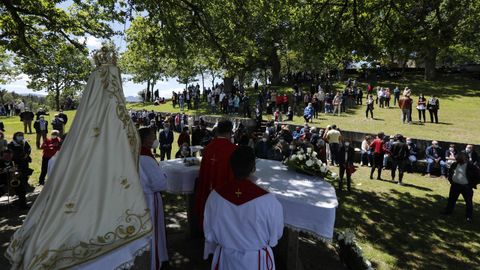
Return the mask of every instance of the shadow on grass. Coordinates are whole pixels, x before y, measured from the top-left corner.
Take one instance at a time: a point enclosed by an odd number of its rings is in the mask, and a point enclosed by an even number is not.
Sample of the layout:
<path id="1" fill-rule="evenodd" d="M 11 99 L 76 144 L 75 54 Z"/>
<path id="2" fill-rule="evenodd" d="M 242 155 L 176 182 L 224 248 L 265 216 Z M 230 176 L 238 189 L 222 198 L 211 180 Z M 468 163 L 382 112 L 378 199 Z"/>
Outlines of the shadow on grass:
<path id="1" fill-rule="evenodd" d="M 424 197 L 418 197 L 406 192 L 391 189 L 390 192 L 374 192 L 354 190 L 350 193 L 344 194 L 339 194 L 339 201 L 341 205 L 337 211 L 336 229 L 353 228 L 361 242 L 366 242 L 372 245 L 375 249 L 380 250 L 396 259 L 394 269 L 472 269 L 480 264 L 479 248 L 471 243 L 477 243 L 480 238 L 478 231 L 478 224 L 468 224 L 463 221 L 464 207 L 457 207 L 454 216 L 445 218 L 439 214 L 444 208 L 446 204 L 446 198 L 439 195 L 428 194 Z"/>

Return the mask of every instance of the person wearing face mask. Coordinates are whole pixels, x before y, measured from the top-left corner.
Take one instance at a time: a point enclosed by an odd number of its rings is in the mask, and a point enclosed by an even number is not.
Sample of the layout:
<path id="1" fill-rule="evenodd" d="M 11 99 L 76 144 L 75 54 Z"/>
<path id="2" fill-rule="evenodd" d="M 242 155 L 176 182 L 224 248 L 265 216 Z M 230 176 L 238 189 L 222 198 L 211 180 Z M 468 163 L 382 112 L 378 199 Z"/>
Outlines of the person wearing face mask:
<path id="1" fill-rule="evenodd" d="M 161 192 L 166 190 L 167 186 L 167 179 L 166 175 L 159 166 L 157 161 L 152 154 L 152 149 L 158 144 L 158 140 L 156 138 L 155 130 L 147 127 L 143 127 L 138 130 L 141 143 L 139 162 L 139 170 L 140 180 L 148 207 L 150 210 L 150 214 L 153 230 L 153 234 L 151 246 L 151 269 L 160 269 L 162 264 L 164 264 L 169 260 L 168 255 L 166 241 L 166 234 L 165 229 L 163 204 Z"/>
<path id="2" fill-rule="evenodd" d="M 417 161 L 417 157 L 418 151 L 416 144 L 413 143 L 411 138 L 407 138 L 406 141 L 407 146 L 409 151 L 408 154 L 408 158 L 407 169 L 406 167 L 407 172 L 412 173 L 413 171 L 413 169 Z"/>
<path id="3" fill-rule="evenodd" d="M 14 190 L 19 198 L 18 203 L 19 208 L 28 208 L 26 201 L 26 195 L 27 191 L 31 189 L 28 183 L 28 179 L 31 174 L 34 171 L 29 168 L 29 164 L 32 160 L 30 156 L 31 152 L 31 148 L 29 144 L 24 139 L 24 132 L 16 132 L 13 137 L 13 140 L 8 144 L 8 148 L 12 151 L 13 155 L 12 159 L 17 167 L 18 171 L 20 174 L 19 181 L 20 179 L 20 185 Z"/>
<path id="4" fill-rule="evenodd" d="M 425 124 L 426 120 L 425 114 L 426 110 L 426 98 L 422 95 L 424 94 L 420 94 L 418 100 L 417 105 L 416 109 L 417 108 L 419 118 L 419 122 L 422 122 L 422 118 L 423 116 L 423 121 Z"/>
<path id="5" fill-rule="evenodd" d="M 469 146 L 468 144 L 463 152 L 466 154 L 469 161 L 470 162 L 474 165 L 478 167 L 479 167 L 478 155 L 476 151 L 475 150 L 473 145 L 469 144 Z"/>
<path id="6" fill-rule="evenodd" d="M 408 158 L 409 152 L 408 147 L 404 141 L 404 137 L 400 134 L 394 135 L 394 141 L 391 145 L 390 151 L 391 153 L 391 163 L 392 161 L 391 175 L 392 181 L 394 181 L 396 172 L 398 168 L 398 184 L 403 185 L 402 181 L 405 169 L 405 165 Z"/>
<path id="7" fill-rule="evenodd" d="M 35 116 L 33 112 L 31 112 L 27 107 L 24 111 L 19 114 L 20 119 L 24 124 L 24 133 L 27 133 L 27 129 L 30 135 L 32 132 L 32 121 L 33 121 Z"/>
<path id="8" fill-rule="evenodd" d="M 355 152 L 353 147 L 350 141 L 346 140 L 338 149 L 338 152 L 336 156 L 336 161 L 339 167 L 339 191 L 342 191 L 343 187 L 343 181 L 345 173 L 346 175 L 347 185 L 347 189 L 350 193 L 351 189 L 351 176 L 355 169 L 353 164 L 354 162 L 354 158 Z"/>
<path id="9" fill-rule="evenodd" d="M 478 168 L 468 161 L 468 157 L 464 152 L 460 152 L 456 157 L 456 161 L 452 165 L 449 172 L 448 179 L 451 184 L 447 205 L 445 209 L 442 213 L 445 215 L 451 215 L 454 209 L 457 199 L 461 193 L 463 197 L 466 205 L 466 210 L 465 217 L 467 222 L 472 222 L 473 210 L 473 190 L 477 185 L 479 181 L 480 174 Z"/>
<path id="10" fill-rule="evenodd" d="M 263 137 L 258 141 L 255 147 L 255 153 L 257 158 L 266 159 L 270 158 L 272 153 L 272 146 L 270 141 L 269 140 L 269 135 L 266 133 L 264 133 Z"/>
<path id="11" fill-rule="evenodd" d="M 45 120 L 43 115 L 40 115 L 38 121 L 37 119 L 34 123 L 34 128 L 36 132 L 36 147 L 39 148 L 40 148 L 40 139 L 42 139 L 42 143 L 43 141 L 44 143 L 47 138 L 48 128 L 48 121 Z"/>
<path id="12" fill-rule="evenodd" d="M 181 147 L 184 143 L 188 143 L 186 144 L 190 145 L 190 140 L 189 129 L 188 127 L 184 127 L 182 131 L 178 137 L 177 142 L 179 147 Z"/>
<path id="13" fill-rule="evenodd" d="M 51 124 L 53 129 L 56 130 L 58 130 L 60 135 L 58 136 L 62 136 L 64 131 L 64 123 L 62 118 L 60 118 L 58 114 L 55 114 L 54 116 L 54 120 L 52 120 Z"/>
<path id="14" fill-rule="evenodd" d="M 450 144 L 449 149 L 448 148 L 445 152 L 445 157 L 446 165 L 447 169 L 451 167 L 451 166 L 456 160 L 457 150 L 456 152 L 455 146 L 454 144 Z"/>
<path id="15" fill-rule="evenodd" d="M 444 155 L 442 155 L 442 150 L 437 141 L 432 141 L 432 145 L 428 147 L 427 147 L 426 151 L 427 167 L 427 177 L 431 177 L 431 173 L 432 169 L 435 164 L 439 164 L 441 171 L 441 176 L 445 178 L 446 172 L 446 162 L 442 159 L 444 159 Z"/>
<path id="16" fill-rule="evenodd" d="M 41 171 L 39 179 L 39 183 L 40 185 L 44 185 L 46 176 L 48 171 L 48 164 L 50 159 L 60 150 L 61 143 L 62 139 L 58 137 L 60 131 L 54 130 L 51 133 L 51 137 L 48 139 L 44 140 L 41 146 L 41 148 L 43 151 L 42 160 Z"/>
<path id="17" fill-rule="evenodd" d="M 171 157 L 172 145 L 174 138 L 174 136 L 173 131 L 170 130 L 170 126 L 169 122 L 164 124 L 164 129 L 160 132 L 159 137 L 160 150 L 161 160 L 161 161 L 165 160 L 165 155 L 168 161 Z"/>

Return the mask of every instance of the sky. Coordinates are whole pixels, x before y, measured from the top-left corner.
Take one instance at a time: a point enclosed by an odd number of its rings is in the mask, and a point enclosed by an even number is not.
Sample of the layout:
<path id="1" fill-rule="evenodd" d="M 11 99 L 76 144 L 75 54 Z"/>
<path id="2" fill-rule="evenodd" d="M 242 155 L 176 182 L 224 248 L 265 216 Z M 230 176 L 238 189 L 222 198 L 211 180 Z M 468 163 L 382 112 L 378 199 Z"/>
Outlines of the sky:
<path id="1" fill-rule="evenodd" d="M 10 92 L 13 91 L 17 93 L 24 94 L 32 93 L 46 95 L 46 91 L 39 91 L 35 92 L 27 88 L 28 76 L 22 73 L 16 80 L 4 85 L 0 84 L 0 89 L 5 89 Z M 158 81 L 155 86 L 155 90 L 159 90 L 160 97 L 170 98 L 172 91 L 179 91 L 183 89 L 185 85 L 177 83 L 176 78 L 171 78 L 165 81 Z M 146 88 L 146 84 L 136 84 L 130 81 L 126 81 L 123 86 L 125 96 L 133 96 L 137 97 L 138 92 Z M 86 39 L 86 45 L 90 51 L 100 48 L 103 41 L 106 41 L 91 36 L 87 36 L 79 39 L 81 43 Z M 118 36 L 113 38 L 115 45 L 120 48 L 120 53 L 126 49 L 126 43 L 123 37 Z M 116 22 L 111 24 L 113 29 L 122 31 L 128 27 L 130 23 L 122 24 Z M 63 3 L 59 6 L 62 8 L 69 6 L 71 2 L 68 1 Z M 128 74 L 122 74 L 123 78 L 128 78 Z M 210 85 L 206 83 L 205 87 L 209 87 Z"/>

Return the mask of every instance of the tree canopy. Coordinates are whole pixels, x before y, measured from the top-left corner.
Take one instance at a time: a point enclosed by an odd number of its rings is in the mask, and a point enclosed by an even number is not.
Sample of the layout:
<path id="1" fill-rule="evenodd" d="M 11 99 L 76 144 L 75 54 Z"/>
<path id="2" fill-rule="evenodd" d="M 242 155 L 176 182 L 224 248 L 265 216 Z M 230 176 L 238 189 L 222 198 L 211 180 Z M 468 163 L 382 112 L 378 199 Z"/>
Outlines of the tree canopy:
<path id="1" fill-rule="evenodd" d="M 463 0 L 415 0 L 393 1 L 367 0 L 149 0 L 74 0 L 70 1 L 24 0 L 20 1 L 1 0 L 0 7 L 0 80 L 5 81 L 16 73 L 11 64 L 12 53 L 29 63 L 36 57 L 45 59 L 44 43 L 48 40 L 53 40 L 66 48 L 77 49 L 73 54 L 84 55 L 85 44 L 79 37 L 91 36 L 109 38 L 117 34 L 112 28 L 113 23 L 131 22 L 125 34 L 127 45 L 120 62 L 123 70 L 130 74 L 133 82 L 147 82 L 147 94 L 153 97 L 153 89 L 158 80 L 174 76 L 186 84 L 198 75 L 212 74 L 224 76 L 227 90 L 235 77 L 241 84 L 257 74 L 271 74 L 271 83 L 276 84 L 281 83 L 283 76 L 291 72 L 311 72 L 316 74 L 346 67 L 347 63 L 362 60 L 379 62 L 386 66 L 404 67 L 409 59 L 425 68 L 425 79 L 434 79 L 436 68 L 442 65 L 454 65 L 480 61 L 480 27 L 477 21 L 480 16 L 480 2 Z M 24 64 L 21 71 L 28 74 L 29 64 Z M 54 56 L 62 51 L 49 52 Z"/>

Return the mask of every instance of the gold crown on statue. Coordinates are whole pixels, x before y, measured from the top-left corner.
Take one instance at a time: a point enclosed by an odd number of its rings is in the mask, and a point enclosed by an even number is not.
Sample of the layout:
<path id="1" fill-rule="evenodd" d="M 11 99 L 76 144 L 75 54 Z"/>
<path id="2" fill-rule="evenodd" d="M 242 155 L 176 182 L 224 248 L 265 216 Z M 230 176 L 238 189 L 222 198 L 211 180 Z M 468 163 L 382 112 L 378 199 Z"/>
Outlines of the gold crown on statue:
<path id="1" fill-rule="evenodd" d="M 117 63 L 117 51 L 114 44 L 111 42 L 107 42 L 102 44 L 102 47 L 98 50 L 94 50 L 93 53 L 93 59 L 96 66 L 109 65 L 116 65 Z"/>

